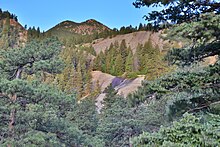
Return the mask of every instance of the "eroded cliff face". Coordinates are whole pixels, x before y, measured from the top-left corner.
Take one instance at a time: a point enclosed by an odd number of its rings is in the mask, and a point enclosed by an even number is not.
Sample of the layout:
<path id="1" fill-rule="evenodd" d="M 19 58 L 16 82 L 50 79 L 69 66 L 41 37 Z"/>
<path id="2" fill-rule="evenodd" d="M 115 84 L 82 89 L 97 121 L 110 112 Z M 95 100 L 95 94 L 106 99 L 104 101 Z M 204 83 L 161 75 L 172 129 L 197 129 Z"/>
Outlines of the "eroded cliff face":
<path id="1" fill-rule="evenodd" d="M 96 99 L 96 103 L 98 113 L 102 109 L 103 105 L 102 103 L 105 97 L 106 93 L 105 94 L 105 89 L 111 84 L 117 92 L 118 95 L 122 95 L 122 96 L 126 97 L 131 93 L 135 92 L 141 84 L 145 77 L 144 76 L 140 76 L 134 79 L 129 79 L 113 76 L 109 74 L 104 73 L 100 71 L 94 71 L 90 74 L 92 74 L 92 81 L 94 86 L 97 82 L 97 80 L 99 84 L 101 89 L 101 93 Z"/>
<path id="2" fill-rule="evenodd" d="M 0 46 L 3 48 L 11 47 L 12 48 L 16 48 L 24 46 L 27 41 L 27 30 L 18 22 L 13 19 L 9 19 L 9 21 L 5 19 L 1 19 L 3 20 L 0 20 L 1 26 L 0 24 L 1 29 L 0 42 Z M 6 22 L 7 21 L 9 22 Z M 6 28 L 8 29 L 5 29 Z"/>
<path id="3" fill-rule="evenodd" d="M 18 34 L 17 45 L 20 46 L 24 46 L 27 41 L 27 35 L 28 37 L 27 31 L 21 24 L 12 19 L 10 21 L 10 25 L 16 27 L 14 28 L 18 29 Z"/>
<path id="4" fill-rule="evenodd" d="M 97 80 L 99 84 L 101 89 L 101 92 L 104 93 L 104 91 L 110 84 L 114 87 L 117 92 L 118 90 L 118 94 L 121 95 L 125 96 L 125 98 L 129 94 L 137 90 L 138 87 L 141 86 L 141 82 L 143 81 L 145 77 L 143 76 L 138 76 L 138 77 L 133 79 L 129 79 L 113 76 L 109 74 L 101 72 L 102 71 L 92 71 L 92 80 L 93 84 L 97 83 Z"/>

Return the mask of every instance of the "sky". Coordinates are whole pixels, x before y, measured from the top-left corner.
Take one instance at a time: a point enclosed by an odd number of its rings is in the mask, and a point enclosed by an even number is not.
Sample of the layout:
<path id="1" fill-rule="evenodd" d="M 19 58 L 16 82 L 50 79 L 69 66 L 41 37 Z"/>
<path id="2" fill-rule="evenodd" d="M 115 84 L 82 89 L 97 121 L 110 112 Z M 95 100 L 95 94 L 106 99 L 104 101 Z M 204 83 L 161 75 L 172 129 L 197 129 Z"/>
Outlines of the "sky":
<path id="1" fill-rule="evenodd" d="M 29 27 L 35 26 L 36 27 L 40 27 L 41 31 L 45 31 L 49 29 L 59 23 L 66 20 L 70 20 L 76 22 L 81 22 L 85 21 L 89 19 L 94 19 L 102 23 L 111 28 L 119 28 L 123 26 L 127 26 L 131 25 L 133 26 L 137 26 L 141 23 L 148 23 L 144 20 L 143 16 L 147 14 L 150 10 L 146 8 L 142 8 L 138 9 L 131 4 L 136 0 L 0 0 L 0 7 L 3 11 L 7 10 L 12 13 L 17 15 L 19 21 L 23 26 L 26 25 Z"/>

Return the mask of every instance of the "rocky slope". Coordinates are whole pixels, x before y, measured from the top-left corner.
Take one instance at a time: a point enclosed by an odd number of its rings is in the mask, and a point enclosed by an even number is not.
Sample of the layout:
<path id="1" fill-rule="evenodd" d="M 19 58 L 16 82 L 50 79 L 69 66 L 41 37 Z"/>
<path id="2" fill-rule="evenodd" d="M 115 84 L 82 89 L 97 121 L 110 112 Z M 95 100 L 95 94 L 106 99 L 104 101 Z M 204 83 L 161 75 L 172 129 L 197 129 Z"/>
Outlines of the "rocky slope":
<path id="1" fill-rule="evenodd" d="M 27 31 L 20 23 L 15 21 L 14 19 L 10 19 L 10 25 L 14 27 L 18 30 L 18 38 L 17 42 L 18 40 L 18 45 L 24 46 L 27 41 Z"/>
<path id="2" fill-rule="evenodd" d="M 104 73 L 100 71 L 94 71 L 90 74 L 92 74 L 92 80 L 94 84 L 98 82 L 96 81 L 99 81 L 99 85 L 101 86 L 101 93 L 96 99 L 96 104 L 98 112 L 100 112 L 101 108 L 103 107 L 102 103 L 106 95 L 104 91 L 106 87 L 110 85 L 111 84 L 118 93 L 116 93 L 125 97 L 129 96 L 127 95 L 134 92 L 135 92 L 141 84 L 144 79 L 144 76 L 139 76 L 138 78 L 132 79 L 127 79 L 113 76 L 109 74 Z"/>
<path id="3" fill-rule="evenodd" d="M 99 39 L 94 41 L 92 46 L 94 47 L 97 53 L 99 53 L 102 51 L 103 51 L 111 45 L 111 43 L 115 43 L 117 40 L 119 43 L 123 40 L 125 40 L 127 44 L 128 47 L 129 45 L 134 53 L 136 49 L 138 45 L 139 44 L 145 44 L 149 39 L 152 40 L 153 45 L 158 45 L 161 50 L 165 49 L 166 45 L 170 43 L 168 41 L 164 41 L 161 37 L 160 38 L 161 32 L 154 33 L 149 31 L 138 31 L 140 32 L 136 32 L 123 35 L 118 35 L 112 38 L 103 39 Z"/>
<path id="4" fill-rule="evenodd" d="M 92 74 L 92 81 L 95 85 L 96 81 L 99 81 L 99 84 L 101 88 L 101 91 L 104 92 L 105 88 L 111 84 L 115 89 L 116 90 L 117 90 L 119 95 L 122 95 L 126 97 L 128 94 L 134 92 L 140 85 L 141 87 L 141 83 L 144 79 L 144 76 L 140 76 L 134 79 L 127 79 L 114 76 L 110 75 L 111 74 L 104 73 L 100 71 L 92 71 L 91 76 Z"/>
<path id="5" fill-rule="evenodd" d="M 0 45 L 1 47 L 6 45 L 8 47 L 16 48 L 22 46 L 24 46 L 27 41 L 27 30 L 25 30 L 25 28 L 18 22 L 13 19 L 9 19 L 9 25 L 10 25 L 8 30 L 3 33 L 5 34 L 1 34 L 4 32 L 1 32 L 3 30 L 6 25 L 6 19 L 2 19 L 1 21 L 0 19 L 0 31 L 1 29 L 0 33 L 1 33 L 0 38 Z"/>

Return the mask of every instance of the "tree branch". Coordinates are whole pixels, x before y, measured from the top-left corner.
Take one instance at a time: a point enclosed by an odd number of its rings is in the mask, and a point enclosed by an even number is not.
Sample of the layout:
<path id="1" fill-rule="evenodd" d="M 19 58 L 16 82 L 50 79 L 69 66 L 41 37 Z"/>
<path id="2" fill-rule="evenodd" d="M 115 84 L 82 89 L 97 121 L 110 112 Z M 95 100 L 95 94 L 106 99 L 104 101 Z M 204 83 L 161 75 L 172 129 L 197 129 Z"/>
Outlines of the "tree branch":
<path id="1" fill-rule="evenodd" d="M 220 104 L 220 101 L 216 101 L 218 102 L 214 102 L 203 106 L 192 109 L 191 109 L 186 112 L 190 112 L 188 113 L 196 111 L 206 108 L 207 108 L 211 105 L 213 105 Z"/>

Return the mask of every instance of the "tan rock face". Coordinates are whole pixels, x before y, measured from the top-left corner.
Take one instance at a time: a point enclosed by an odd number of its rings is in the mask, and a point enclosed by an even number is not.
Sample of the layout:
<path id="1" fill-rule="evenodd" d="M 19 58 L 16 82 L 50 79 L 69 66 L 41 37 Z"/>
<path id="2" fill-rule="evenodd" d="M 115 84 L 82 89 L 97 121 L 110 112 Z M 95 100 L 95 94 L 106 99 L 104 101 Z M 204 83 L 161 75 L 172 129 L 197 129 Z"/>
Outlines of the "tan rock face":
<path id="1" fill-rule="evenodd" d="M 144 77 L 139 77 L 131 81 L 124 85 L 122 83 L 121 86 L 118 87 L 118 94 L 120 95 L 124 95 L 122 96 L 126 97 L 131 93 L 135 92 L 138 88 L 139 87 L 140 87 L 142 82 L 144 79 Z"/>
<path id="2" fill-rule="evenodd" d="M 114 82 L 117 82 L 117 87 L 116 85 L 114 88 L 119 92 L 116 94 L 126 97 L 128 96 L 128 94 L 135 92 L 141 84 L 144 79 L 144 76 L 139 76 L 138 78 L 134 79 L 125 79 L 116 77 L 109 74 L 104 73 L 100 71 L 94 71 L 90 74 L 92 74 L 92 80 L 94 85 L 97 82 L 95 81 L 99 81 L 99 83 L 101 87 L 101 92 L 102 92 L 96 99 L 96 104 L 98 113 L 100 113 L 100 111 L 103 107 L 104 105 L 101 103 L 104 101 L 106 94 L 107 93 L 104 93 L 105 88 L 111 84 L 115 85 Z M 120 81 L 118 82 L 116 81 Z"/>
<path id="3" fill-rule="evenodd" d="M 94 71 L 90 74 L 92 74 L 92 79 L 93 83 L 96 83 L 96 81 L 99 81 L 99 83 L 101 87 L 101 91 L 103 92 L 107 86 L 111 84 L 112 80 L 116 77 L 106 73 L 104 73 L 100 71 Z"/>
<path id="4" fill-rule="evenodd" d="M 219 55 L 214 55 L 216 56 L 212 56 L 205 58 L 203 63 L 206 65 L 214 65 L 217 61 L 219 57 L 217 56 Z"/>
<path id="5" fill-rule="evenodd" d="M 144 77 L 140 77 L 133 79 L 126 79 L 116 77 L 109 74 L 104 73 L 100 71 L 93 71 L 92 74 L 92 80 L 95 85 L 96 81 L 99 81 L 99 83 L 101 87 L 101 91 L 104 92 L 105 88 L 111 84 L 113 84 L 115 89 L 116 90 L 117 90 L 119 95 L 123 95 L 125 97 L 129 96 L 127 95 L 134 92 L 135 92 L 140 85 L 141 87 L 141 84 L 144 79 Z M 117 80 L 117 81 L 120 81 L 115 84 L 113 83 Z M 116 79 L 118 78 L 118 80 Z"/>
<path id="6" fill-rule="evenodd" d="M 13 19 L 10 19 L 10 26 L 12 26 L 14 30 L 17 30 L 14 32 L 18 33 L 16 35 L 16 42 L 14 46 L 12 46 L 16 48 L 19 47 L 24 46 L 27 41 L 27 30 L 25 30 L 25 28 L 18 22 Z M 4 19 L 3 21 L 5 21 Z"/>

